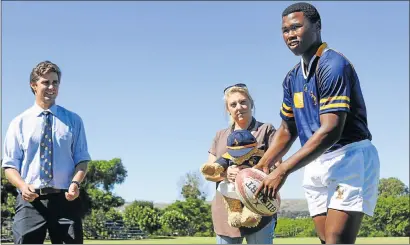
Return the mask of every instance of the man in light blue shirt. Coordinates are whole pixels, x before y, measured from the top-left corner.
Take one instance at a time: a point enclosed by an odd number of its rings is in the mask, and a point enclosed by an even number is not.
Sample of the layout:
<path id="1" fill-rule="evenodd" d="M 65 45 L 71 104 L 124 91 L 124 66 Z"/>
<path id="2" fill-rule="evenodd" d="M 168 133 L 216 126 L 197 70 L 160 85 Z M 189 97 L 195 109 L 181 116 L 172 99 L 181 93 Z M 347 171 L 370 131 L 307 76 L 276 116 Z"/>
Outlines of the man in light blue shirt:
<path id="1" fill-rule="evenodd" d="M 14 243 L 28 243 L 37 244 L 44 243 L 47 229 L 52 243 L 83 243 L 83 235 L 81 219 L 81 202 L 78 198 L 80 184 L 86 176 L 87 164 L 91 159 L 88 150 L 84 126 L 80 116 L 54 103 L 58 94 L 61 77 L 61 72 L 58 66 L 47 60 L 38 64 L 32 71 L 30 77 L 30 83 L 31 89 L 35 96 L 35 104 L 12 120 L 7 131 L 4 143 L 4 150 L 2 166 L 5 170 L 5 176 L 19 191 L 16 201 L 16 211 L 13 224 Z"/>

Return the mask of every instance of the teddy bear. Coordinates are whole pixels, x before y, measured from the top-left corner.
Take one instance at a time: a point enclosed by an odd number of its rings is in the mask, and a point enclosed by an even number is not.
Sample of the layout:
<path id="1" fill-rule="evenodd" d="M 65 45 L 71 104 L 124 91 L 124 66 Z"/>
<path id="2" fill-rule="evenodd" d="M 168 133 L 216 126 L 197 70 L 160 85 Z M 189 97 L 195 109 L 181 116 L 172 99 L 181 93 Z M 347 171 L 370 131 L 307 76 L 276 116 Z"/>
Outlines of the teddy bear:
<path id="1" fill-rule="evenodd" d="M 227 152 L 224 154 L 214 162 L 209 162 L 202 165 L 200 169 L 201 173 L 206 177 L 216 178 L 230 166 L 234 166 L 244 168 L 252 167 L 258 163 L 264 153 L 263 147 L 258 147 L 256 139 L 249 130 L 238 130 L 233 132 L 228 136 L 227 143 Z M 224 199 L 224 202 L 228 212 L 228 224 L 233 227 L 237 228 L 242 227 L 254 227 L 258 225 L 262 217 L 262 216 L 251 211 L 241 202 L 239 197 L 235 190 L 235 185 L 226 179 L 218 183 L 218 191 L 220 191 Z"/>

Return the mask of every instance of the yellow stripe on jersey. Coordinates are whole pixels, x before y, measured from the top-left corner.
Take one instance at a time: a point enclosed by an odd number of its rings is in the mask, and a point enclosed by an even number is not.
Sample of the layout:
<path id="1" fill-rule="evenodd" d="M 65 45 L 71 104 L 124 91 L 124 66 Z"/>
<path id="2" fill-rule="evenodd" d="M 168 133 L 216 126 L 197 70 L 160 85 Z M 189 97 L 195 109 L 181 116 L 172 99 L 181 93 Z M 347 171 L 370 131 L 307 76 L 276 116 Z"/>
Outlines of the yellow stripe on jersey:
<path id="1" fill-rule="evenodd" d="M 294 117 L 294 114 L 293 113 L 289 113 L 284 111 L 282 107 L 281 109 L 281 113 L 286 116 L 289 117 Z"/>
<path id="2" fill-rule="evenodd" d="M 323 106 L 320 107 L 320 110 L 323 110 L 331 108 L 350 108 L 349 104 L 345 103 L 333 103 L 335 104 L 330 104 Z"/>
<path id="3" fill-rule="evenodd" d="M 323 42 L 318 49 L 315 55 L 320 57 L 325 49 L 325 48 L 329 47 L 328 46 L 326 42 Z"/>
<path id="4" fill-rule="evenodd" d="M 331 97 L 325 98 L 320 100 L 320 103 L 330 102 L 336 100 L 345 100 L 350 102 L 350 98 L 347 96 L 333 96 L 335 97 Z"/>
<path id="5" fill-rule="evenodd" d="M 282 103 L 282 107 L 287 110 L 290 111 L 292 111 L 292 108 L 288 106 L 284 103 Z"/>

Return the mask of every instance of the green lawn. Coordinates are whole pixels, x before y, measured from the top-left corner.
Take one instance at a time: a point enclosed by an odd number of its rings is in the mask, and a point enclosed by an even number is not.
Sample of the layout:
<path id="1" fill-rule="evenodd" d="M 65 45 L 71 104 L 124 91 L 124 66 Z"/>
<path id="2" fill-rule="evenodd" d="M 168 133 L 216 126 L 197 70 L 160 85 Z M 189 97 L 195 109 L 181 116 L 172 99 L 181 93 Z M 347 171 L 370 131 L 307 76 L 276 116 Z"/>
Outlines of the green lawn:
<path id="1" fill-rule="evenodd" d="M 132 240 L 87 240 L 83 243 L 88 244 L 215 244 L 217 240 L 213 237 L 181 237 L 169 238 L 167 237 L 162 239 L 154 239 Z M 355 244 L 409 244 L 409 237 L 381 237 L 379 238 L 358 238 Z M 274 240 L 274 244 L 321 244 L 317 238 L 278 238 Z"/>
<path id="2" fill-rule="evenodd" d="M 217 240 L 213 237 L 165 237 L 163 238 L 150 239 L 136 240 L 85 240 L 84 243 L 87 244 L 215 244 Z M 409 237 L 379 237 L 375 238 L 359 238 L 356 240 L 356 244 L 409 244 Z M 274 238 L 274 244 L 320 244 L 319 240 L 316 238 Z M 50 241 L 47 241 L 45 243 L 49 245 Z M 6 242 L 1 244 L 7 244 Z"/>

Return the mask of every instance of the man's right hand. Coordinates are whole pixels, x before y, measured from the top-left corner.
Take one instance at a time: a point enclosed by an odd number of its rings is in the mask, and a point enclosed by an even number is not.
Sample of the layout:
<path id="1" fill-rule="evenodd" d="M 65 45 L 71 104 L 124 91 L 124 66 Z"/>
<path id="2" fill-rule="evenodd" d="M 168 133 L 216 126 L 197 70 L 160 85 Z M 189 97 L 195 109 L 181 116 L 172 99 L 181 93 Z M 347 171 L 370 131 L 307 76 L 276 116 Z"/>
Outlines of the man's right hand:
<path id="1" fill-rule="evenodd" d="M 35 198 L 39 197 L 39 195 L 35 193 L 35 189 L 32 185 L 28 185 L 26 184 L 20 189 L 23 200 L 30 202 L 34 201 Z"/>
<path id="2" fill-rule="evenodd" d="M 22 197 L 23 200 L 31 202 L 32 201 L 39 196 L 37 195 L 39 194 L 34 193 L 35 189 L 33 185 L 28 185 L 21 177 L 19 172 L 15 168 L 7 167 L 9 168 L 5 168 L 4 173 L 5 171 L 5 176 L 8 180 L 13 185 L 20 190 Z"/>

